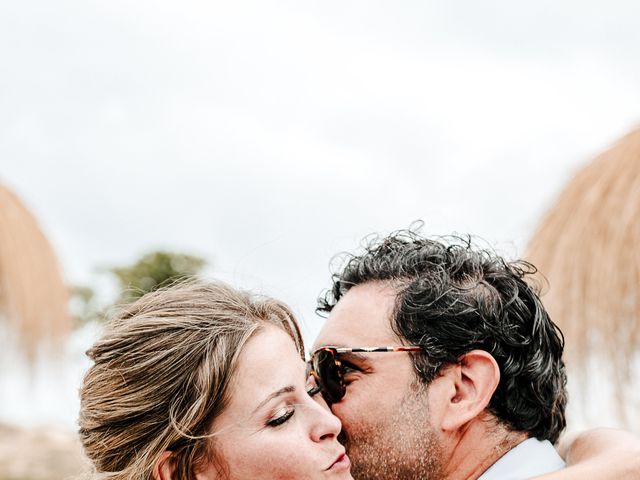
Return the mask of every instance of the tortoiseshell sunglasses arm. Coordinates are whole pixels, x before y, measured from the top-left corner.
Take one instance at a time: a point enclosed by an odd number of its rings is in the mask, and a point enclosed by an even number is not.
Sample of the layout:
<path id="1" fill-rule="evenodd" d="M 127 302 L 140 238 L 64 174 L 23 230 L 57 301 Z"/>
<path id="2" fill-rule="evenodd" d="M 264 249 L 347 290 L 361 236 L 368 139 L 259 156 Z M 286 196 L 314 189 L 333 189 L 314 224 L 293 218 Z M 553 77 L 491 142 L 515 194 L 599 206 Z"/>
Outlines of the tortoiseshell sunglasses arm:
<path id="1" fill-rule="evenodd" d="M 343 347 L 325 346 L 318 349 L 314 351 L 312 355 L 319 351 L 324 350 L 330 350 L 336 353 L 360 353 L 383 352 L 390 352 L 413 351 L 421 351 L 423 348 L 419 346 L 397 346 L 375 347 L 356 347 L 352 348 L 348 347 Z"/>

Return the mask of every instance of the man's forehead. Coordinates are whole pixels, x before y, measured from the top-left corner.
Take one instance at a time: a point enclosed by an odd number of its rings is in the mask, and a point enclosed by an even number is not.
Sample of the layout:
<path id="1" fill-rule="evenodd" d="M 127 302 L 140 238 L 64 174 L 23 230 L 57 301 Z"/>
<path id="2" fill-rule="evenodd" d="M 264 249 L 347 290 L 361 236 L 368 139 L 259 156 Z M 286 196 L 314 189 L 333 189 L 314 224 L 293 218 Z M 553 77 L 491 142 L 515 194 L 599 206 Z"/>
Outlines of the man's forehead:
<path id="1" fill-rule="evenodd" d="M 395 303 L 396 293 L 388 284 L 380 282 L 373 282 L 352 287 L 340 300 L 330 314 L 314 343 L 314 349 L 323 346 L 340 346 L 351 347 L 374 346 L 384 346 L 397 342 L 397 338 L 391 327 L 390 320 Z"/>

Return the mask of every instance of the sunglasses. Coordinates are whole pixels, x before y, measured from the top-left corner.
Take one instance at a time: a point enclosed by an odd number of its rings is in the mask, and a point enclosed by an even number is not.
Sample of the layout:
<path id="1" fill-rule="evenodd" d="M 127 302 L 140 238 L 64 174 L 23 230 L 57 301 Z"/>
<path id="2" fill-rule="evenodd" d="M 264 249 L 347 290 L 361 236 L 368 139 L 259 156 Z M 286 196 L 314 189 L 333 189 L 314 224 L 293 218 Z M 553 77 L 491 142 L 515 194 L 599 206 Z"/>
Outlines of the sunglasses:
<path id="1" fill-rule="evenodd" d="M 417 346 L 366 347 L 354 348 L 349 348 L 326 346 L 315 350 L 311 355 L 310 359 L 307 363 L 308 374 L 313 375 L 316 381 L 322 389 L 323 396 L 328 403 L 335 403 L 340 401 L 344 396 L 346 392 L 346 387 L 344 379 L 345 369 L 338 356 L 339 354 L 350 353 L 406 352 L 421 351 L 423 347 Z"/>

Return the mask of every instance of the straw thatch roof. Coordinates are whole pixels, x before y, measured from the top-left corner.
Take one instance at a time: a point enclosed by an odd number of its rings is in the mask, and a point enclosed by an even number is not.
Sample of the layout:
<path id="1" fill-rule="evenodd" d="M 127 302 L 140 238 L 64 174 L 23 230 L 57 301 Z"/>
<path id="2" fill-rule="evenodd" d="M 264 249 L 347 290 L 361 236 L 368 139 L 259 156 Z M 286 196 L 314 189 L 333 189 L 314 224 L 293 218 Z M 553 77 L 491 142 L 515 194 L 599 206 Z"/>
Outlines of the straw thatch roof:
<path id="1" fill-rule="evenodd" d="M 70 330 L 71 320 L 68 310 L 68 290 L 63 281 L 55 254 L 34 217 L 11 191 L 0 185 L 0 320 L 8 321 L 10 328 L 16 332 L 20 341 L 29 355 L 33 354 L 38 343 L 43 339 L 59 337 Z"/>
<path id="2" fill-rule="evenodd" d="M 633 361 L 640 353 L 640 129 L 631 132 L 577 173 L 564 189 L 546 214 L 529 244 L 527 257 L 548 278 L 549 288 L 543 300 L 554 320 L 561 326 L 567 340 L 567 356 L 570 366 L 584 372 L 587 360 L 595 354 L 611 366 L 610 374 L 615 384 L 618 400 L 624 405 L 624 387 L 633 377 Z"/>

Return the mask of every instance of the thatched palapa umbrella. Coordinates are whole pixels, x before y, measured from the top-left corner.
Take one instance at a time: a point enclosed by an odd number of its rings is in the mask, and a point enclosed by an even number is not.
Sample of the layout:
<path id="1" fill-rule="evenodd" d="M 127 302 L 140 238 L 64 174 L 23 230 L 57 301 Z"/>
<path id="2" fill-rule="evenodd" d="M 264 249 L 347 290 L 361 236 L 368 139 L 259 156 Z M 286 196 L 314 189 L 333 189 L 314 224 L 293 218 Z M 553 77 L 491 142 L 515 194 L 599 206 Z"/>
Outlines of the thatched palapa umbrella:
<path id="1" fill-rule="evenodd" d="M 8 321 L 9 327 L 14 330 L 29 356 L 33 355 L 40 340 L 59 337 L 70 330 L 71 320 L 68 310 L 68 289 L 64 284 L 56 257 L 51 246 L 39 227 L 35 218 L 12 192 L 0 184 L 0 320 Z"/>
<path id="2" fill-rule="evenodd" d="M 598 156 L 578 173 L 568 184 L 548 211 L 530 242 L 527 257 L 549 281 L 549 288 L 543 299 L 552 317 L 565 333 L 569 366 L 580 369 L 585 376 L 587 360 L 596 357 L 609 365 L 622 417 L 624 418 L 625 390 L 634 374 L 634 363 L 640 352 L 640 128 L 625 136 L 611 148 Z"/>

